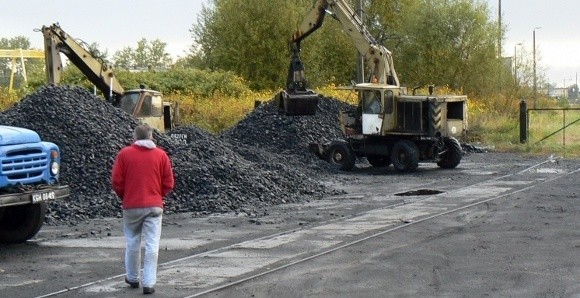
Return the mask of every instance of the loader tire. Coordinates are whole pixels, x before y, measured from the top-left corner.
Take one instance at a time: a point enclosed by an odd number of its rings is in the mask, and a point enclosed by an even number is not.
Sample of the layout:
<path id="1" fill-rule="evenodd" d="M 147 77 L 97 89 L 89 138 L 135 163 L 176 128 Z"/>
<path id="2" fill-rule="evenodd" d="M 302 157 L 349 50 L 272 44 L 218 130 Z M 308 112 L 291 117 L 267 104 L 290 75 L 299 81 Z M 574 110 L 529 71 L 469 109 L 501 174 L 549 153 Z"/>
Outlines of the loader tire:
<path id="1" fill-rule="evenodd" d="M 345 171 L 349 171 L 353 169 L 355 164 L 356 158 L 354 153 L 349 144 L 343 141 L 333 141 L 328 148 L 327 160 L 332 167 L 339 170 Z"/>
<path id="2" fill-rule="evenodd" d="M 443 140 L 445 147 L 445 152 L 440 156 L 440 160 L 437 163 L 438 166 L 445 169 L 452 169 L 456 167 L 460 162 L 462 158 L 462 151 L 461 146 L 458 140 L 452 137 L 447 137 Z"/>
<path id="3" fill-rule="evenodd" d="M 370 165 L 374 167 L 386 167 L 390 165 L 391 163 L 390 157 L 386 156 L 376 155 L 370 155 L 366 157 Z"/>
<path id="4" fill-rule="evenodd" d="M 46 202 L 42 202 L 40 203 L 0 208 L 0 243 L 4 243 L 11 244 L 24 242 L 34 237 L 43 225 L 47 208 Z"/>
<path id="5" fill-rule="evenodd" d="M 401 172 L 411 172 L 417 169 L 419 160 L 419 152 L 417 146 L 412 142 L 408 140 L 398 140 L 393 147 L 391 153 L 391 161 L 396 171 Z"/>

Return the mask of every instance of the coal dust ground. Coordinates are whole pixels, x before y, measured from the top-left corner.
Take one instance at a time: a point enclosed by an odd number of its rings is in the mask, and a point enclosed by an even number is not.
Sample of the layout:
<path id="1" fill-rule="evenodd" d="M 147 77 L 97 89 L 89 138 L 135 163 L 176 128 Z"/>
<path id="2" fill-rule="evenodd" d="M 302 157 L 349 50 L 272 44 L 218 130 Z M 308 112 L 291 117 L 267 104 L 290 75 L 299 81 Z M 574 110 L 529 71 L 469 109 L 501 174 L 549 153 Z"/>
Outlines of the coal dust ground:
<path id="1" fill-rule="evenodd" d="M 271 235 L 292 235 L 294 231 L 308 231 L 315 239 L 324 240 L 327 234 L 318 227 L 343 222 L 356 215 L 393 205 L 405 206 L 410 198 L 399 194 L 448 192 L 461 187 L 472 185 L 485 188 L 491 181 L 511 176 L 511 184 L 525 183 L 530 186 L 508 196 L 376 238 L 346 248 L 200 297 L 580 297 L 580 251 L 580 202 L 577 182 L 580 178 L 580 160 L 488 152 L 466 154 L 458 169 L 446 170 L 422 164 L 415 173 L 401 175 L 391 169 L 373 169 L 360 165 L 352 172 L 336 174 L 318 181 L 324 185 L 338 190 L 339 194 L 326 195 L 319 199 L 276 205 L 269 208 L 267 214 L 221 213 L 201 217 L 195 212 L 165 214 L 160 259 L 159 281 L 155 293 L 158 297 L 186 297 L 202 290 L 205 283 L 218 282 L 211 278 L 235 269 L 218 267 L 210 268 L 211 275 L 196 275 L 195 271 L 171 270 L 180 264 L 212 252 L 217 255 L 222 248 L 242 246 L 260 247 L 266 244 L 260 240 Z M 25 244 L 0 247 L 0 288 L 6 297 L 34 297 L 60 292 L 53 297 L 141 297 L 141 291 L 128 288 L 123 282 L 123 241 L 120 218 L 109 217 L 84 220 L 74 225 L 45 226 L 35 239 Z M 241 266 L 253 259 L 249 257 L 238 259 Z M 407 214 L 400 214 L 401 221 L 405 223 Z M 253 270 L 262 267 L 258 262 Z M 184 278 L 186 283 L 175 283 Z M 279 246 L 284 252 L 286 244 Z"/>

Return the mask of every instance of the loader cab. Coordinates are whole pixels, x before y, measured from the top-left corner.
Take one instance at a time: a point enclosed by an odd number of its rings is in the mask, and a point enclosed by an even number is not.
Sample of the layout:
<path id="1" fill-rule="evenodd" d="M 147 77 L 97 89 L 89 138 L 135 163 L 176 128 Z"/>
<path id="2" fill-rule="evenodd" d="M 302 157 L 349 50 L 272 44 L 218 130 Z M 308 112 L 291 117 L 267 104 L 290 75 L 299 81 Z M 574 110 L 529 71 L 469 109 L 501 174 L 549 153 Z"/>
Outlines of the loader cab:
<path id="1" fill-rule="evenodd" d="M 120 108 L 134 117 L 141 123 L 147 124 L 160 132 L 164 132 L 171 129 L 172 127 L 170 103 L 164 101 L 161 92 L 147 89 L 133 89 L 125 92 L 121 98 L 118 104 Z"/>
<path id="2" fill-rule="evenodd" d="M 400 92 L 400 87 L 386 84 L 366 83 L 355 85 L 355 90 L 357 91 L 359 98 L 360 109 L 362 112 L 361 118 L 362 130 L 363 135 L 384 135 L 385 131 L 391 130 L 394 125 L 395 121 L 394 113 L 396 96 L 398 96 Z"/>

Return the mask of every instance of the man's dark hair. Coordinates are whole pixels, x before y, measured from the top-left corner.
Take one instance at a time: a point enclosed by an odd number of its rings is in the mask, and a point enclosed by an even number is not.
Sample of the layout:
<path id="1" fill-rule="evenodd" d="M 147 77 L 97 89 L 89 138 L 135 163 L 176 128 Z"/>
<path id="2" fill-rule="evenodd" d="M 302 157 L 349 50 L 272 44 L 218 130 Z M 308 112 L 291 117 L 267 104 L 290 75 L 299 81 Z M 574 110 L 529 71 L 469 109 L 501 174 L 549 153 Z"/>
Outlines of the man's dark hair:
<path id="1" fill-rule="evenodd" d="M 150 127 L 146 124 L 142 124 L 137 126 L 134 131 L 133 136 L 135 140 L 148 140 L 152 139 L 152 128 Z"/>

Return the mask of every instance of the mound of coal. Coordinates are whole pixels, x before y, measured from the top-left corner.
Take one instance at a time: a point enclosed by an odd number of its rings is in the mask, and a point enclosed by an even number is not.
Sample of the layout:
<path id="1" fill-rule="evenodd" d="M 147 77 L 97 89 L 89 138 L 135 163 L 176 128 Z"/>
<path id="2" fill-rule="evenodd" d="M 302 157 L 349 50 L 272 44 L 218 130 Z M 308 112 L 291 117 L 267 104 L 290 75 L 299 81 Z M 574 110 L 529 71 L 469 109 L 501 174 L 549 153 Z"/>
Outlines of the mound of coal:
<path id="1" fill-rule="evenodd" d="M 195 126 L 187 126 L 172 130 L 172 133 L 186 133 L 193 142 L 186 145 L 174 145 L 170 151 L 175 170 L 176 180 L 176 189 L 188 190 L 186 194 L 181 192 L 180 196 L 172 195 L 169 199 L 178 203 L 168 209 L 179 213 L 183 207 L 187 211 L 223 212 L 242 209 L 245 213 L 255 213 L 257 209 L 274 204 L 296 202 L 306 199 L 317 198 L 332 191 L 327 189 L 306 172 L 285 163 L 285 158 L 266 152 L 260 152 L 253 148 L 240 144 L 231 144 Z M 190 197 L 202 197 L 204 200 L 191 200 Z"/>
<path id="2" fill-rule="evenodd" d="M 62 149 L 62 183 L 70 185 L 72 194 L 69 200 L 50 202 L 47 223 L 52 224 L 66 223 L 71 224 L 90 218 L 120 216 L 120 201 L 111 190 L 110 180 L 111 168 L 118 150 L 131 143 L 133 129 L 138 123 L 128 114 L 79 87 L 55 86 L 46 86 L 25 97 L 14 107 L 0 113 L 0 120 L 3 124 L 28 128 L 37 131 L 43 140 L 54 142 Z M 170 137 L 156 132 L 154 136 L 156 143 L 167 151 L 172 160 L 176 181 L 175 189 L 166 201 L 166 212 L 191 212 L 208 213 L 234 211 L 238 212 L 255 213 L 273 204 L 302 201 L 319 197 L 330 191 L 306 172 L 288 165 L 277 155 L 264 152 L 257 152 L 255 147 L 247 147 L 242 144 L 232 144 L 197 127 L 180 128 L 190 134 L 192 142 L 186 145 L 173 144 Z M 289 142 L 288 147 L 295 146 Z"/>
<path id="3" fill-rule="evenodd" d="M 278 114 L 275 101 L 270 101 L 260 105 L 236 125 L 222 133 L 221 137 L 229 140 L 233 140 L 271 152 L 286 154 L 295 154 L 302 155 L 307 154 L 309 143 L 325 143 L 343 137 L 339 124 L 338 116 L 340 110 L 352 108 L 350 105 L 329 97 L 322 97 L 319 101 L 316 115 L 300 116 L 287 116 Z M 308 156 L 316 157 L 312 153 Z"/>

